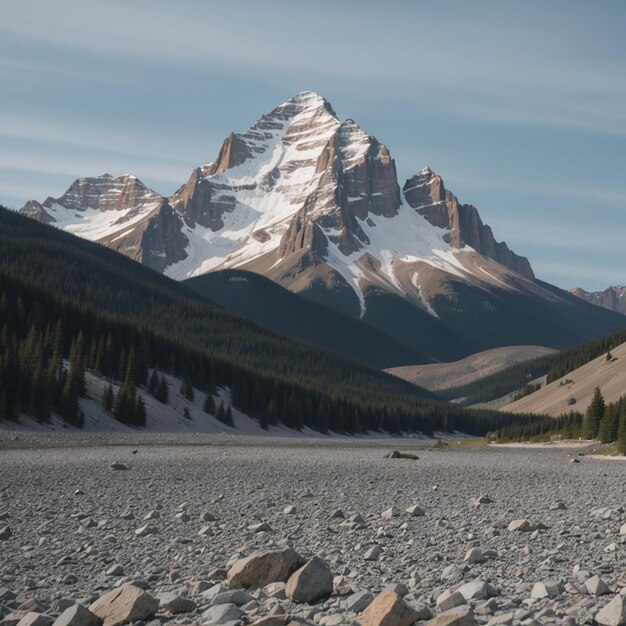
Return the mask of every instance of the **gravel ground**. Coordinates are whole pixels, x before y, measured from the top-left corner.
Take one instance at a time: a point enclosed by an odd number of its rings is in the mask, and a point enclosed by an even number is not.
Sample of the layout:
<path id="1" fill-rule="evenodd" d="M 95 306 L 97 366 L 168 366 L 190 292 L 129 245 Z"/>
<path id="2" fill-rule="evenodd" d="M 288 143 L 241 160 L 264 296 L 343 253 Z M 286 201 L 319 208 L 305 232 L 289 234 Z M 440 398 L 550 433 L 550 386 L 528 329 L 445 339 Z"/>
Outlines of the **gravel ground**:
<path id="1" fill-rule="evenodd" d="M 583 458 L 579 464 L 570 462 L 575 452 L 565 449 L 493 449 L 485 447 L 419 451 L 420 460 L 384 459 L 385 452 L 400 447 L 396 442 L 244 441 L 233 440 L 216 445 L 154 444 L 11 448 L 7 443 L 0 451 L 0 538 L 6 525 L 11 535 L 0 541 L 0 618 L 23 606 L 54 617 L 72 600 L 86 604 L 122 583 L 134 582 L 154 595 L 167 590 L 193 600 L 197 606 L 175 616 L 161 609 L 153 620 L 160 623 L 251 623 L 270 613 L 285 614 L 324 625 L 355 624 L 359 598 L 377 594 L 392 585 L 416 611 L 425 606 L 436 616 L 446 606 L 440 602 L 461 584 L 479 580 L 489 584 L 460 590 L 466 604 L 472 605 L 476 623 L 531 624 L 583 624 L 626 586 L 626 535 L 619 535 L 624 521 L 626 464 Z M 247 592 L 236 621 L 215 618 L 213 585 L 225 591 L 225 572 L 235 560 L 256 550 L 284 548 L 289 543 L 305 560 L 317 555 L 327 563 L 334 577 L 333 595 L 314 604 L 293 604 L 278 588 Z M 610 592 L 596 597 L 583 583 L 598 574 Z M 508 530 L 511 521 L 527 518 L 531 529 L 526 532 Z M 145 525 L 154 526 L 155 533 L 139 537 L 135 531 Z M 417 504 L 425 515 L 412 517 L 405 509 Z M 477 505 L 469 499 L 488 495 L 494 502 Z M 252 526 L 264 522 L 270 529 L 259 531 Z M 128 470 L 113 470 L 113 463 L 123 463 Z M 209 512 L 217 521 L 202 520 Z M 345 517 L 332 517 L 340 509 Z"/>

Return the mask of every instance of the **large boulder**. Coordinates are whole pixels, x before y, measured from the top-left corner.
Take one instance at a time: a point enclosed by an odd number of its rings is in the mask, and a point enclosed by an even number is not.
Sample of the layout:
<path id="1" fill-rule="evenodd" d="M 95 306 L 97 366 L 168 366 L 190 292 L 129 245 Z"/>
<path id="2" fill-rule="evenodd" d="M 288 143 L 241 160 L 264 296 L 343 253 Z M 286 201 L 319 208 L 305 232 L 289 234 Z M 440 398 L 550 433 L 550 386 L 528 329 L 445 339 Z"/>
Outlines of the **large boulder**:
<path id="1" fill-rule="evenodd" d="M 119 626 L 125 623 L 148 619 L 155 615 L 159 607 L 159 602 L 141 588 L 130 584 L 126 584 L 117 589 L 111 591 L 102 596 L 89 606 L 89 610 L 103 620 L 103 626 Z"/>
<path id="2" fill-rule="evenodd" d="M 291 547 L 281 550 L 256 552 L 235 562 L 228 572 L 227 578 L 230 589 L 243 588 L 258 588 L 263 587 L 273 582 L 285 582 L 289 577 L 301 564 L 301 558 Z"/>
<path id="3" fill-rule="evenodd" d="M 286 590 L 287 597 L 292 601 L 298 603 L 313 602 L 319 599 L 330 595 L 333 590 L 333 578 L 330 570 L 328 566 L 323 560 L 316 556 L 311 559 L 302 567 L 292 574 L 287 583 Z"/>
<path id="4" fill-rule="evenodd" d="M 378 595 L 358 619 L 358 623 L 362 626 L 410 626 L 418 619 L 418 615 L 398 594 L 393 591 L 386 591 Z"/>

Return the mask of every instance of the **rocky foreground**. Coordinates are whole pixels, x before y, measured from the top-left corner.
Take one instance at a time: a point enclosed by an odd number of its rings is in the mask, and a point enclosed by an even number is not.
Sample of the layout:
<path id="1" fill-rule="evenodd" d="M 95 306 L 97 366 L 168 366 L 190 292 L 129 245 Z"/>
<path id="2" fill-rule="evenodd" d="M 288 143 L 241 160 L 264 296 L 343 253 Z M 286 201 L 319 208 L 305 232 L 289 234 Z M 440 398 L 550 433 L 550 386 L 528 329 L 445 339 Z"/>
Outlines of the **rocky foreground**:
<path id="1" fill-rule="evenodd" d="M 626 624 L 626 515 L 624 511 L 626 464 L 587 459 L 571 464 L 572 450 L 463 449 L 419 452 L 419 460 L 384 458 L 390 447 L 290 443 L 287 447 L 261 441 L 254 445 L 201 446 L 117 446 L 0 450 L 0 626 L 117 626 L 123 624 L 250 624 L 276 626 L 307 624 L 380 626 L 506 624 Z"/>

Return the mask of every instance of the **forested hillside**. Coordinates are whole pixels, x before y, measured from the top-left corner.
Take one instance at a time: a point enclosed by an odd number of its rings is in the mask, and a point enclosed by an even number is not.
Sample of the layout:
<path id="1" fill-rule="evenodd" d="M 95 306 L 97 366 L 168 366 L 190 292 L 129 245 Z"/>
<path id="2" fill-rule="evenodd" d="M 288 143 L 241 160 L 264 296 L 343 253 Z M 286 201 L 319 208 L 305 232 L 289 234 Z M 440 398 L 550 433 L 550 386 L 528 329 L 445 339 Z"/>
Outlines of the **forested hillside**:
<path id="1" fill-rule="evenodd" d="M 427 391 L 333 353 L 282 337 L 222 310 L 182 286 L 114 252 L 0 208 L 0 295 L 2 327 L 0 331 L 0 394 L 4 418 L 14 419 L 23 411 L 45 420 L 53 409 L 73 423 L 81 423 L 76 410 L 76 397 L 82 393 L 81 378 L 86 367 L 120 381 L 126 381 L 129 397 L 135 384 L 145 384 L 149 369 L 157 369 L 182 378 L 205 392 L 217 385 L 230 388 L 235 407 L 265 423 L 350 432 L 373 430 L 430 432 L 435 429 L 454 429 L 480 434 L 514 421 L 535 419 L 488 411 L 472 412 L 434 401 Z M 128 403 L 125 420 L 141 422 L 141 409 Z"/>

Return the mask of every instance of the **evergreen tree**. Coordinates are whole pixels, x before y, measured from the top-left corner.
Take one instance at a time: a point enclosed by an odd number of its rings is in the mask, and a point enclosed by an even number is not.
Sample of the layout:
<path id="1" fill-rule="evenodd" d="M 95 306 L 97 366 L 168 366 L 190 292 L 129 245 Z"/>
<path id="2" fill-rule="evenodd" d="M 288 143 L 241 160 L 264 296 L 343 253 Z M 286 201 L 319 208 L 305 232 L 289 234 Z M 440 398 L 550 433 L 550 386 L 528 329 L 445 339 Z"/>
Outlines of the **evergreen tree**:
<path id="1" fill-rule="evenodd" d="M 138 394 L 137 398 L 135 410 L 134 423 L 135 426 L 145 427 L 146 423 L 146 409 L 144 401 L 142 397 Z"/>
<path id="2" fill-rule="evenodd" d="M 605 403 L 600 388 L 596 387 L 592 401 L 586 412 L 582 427 L 582 437 L 585 439 L 593 439 L 598 436 L 601 421 L 604 416 L 605 408 Z"/>
<path id="3" fill-rule="evenodd" d="M 211 415 L 215 415 L 216 408 L 215 403 L 213 396 L 210 391 L 206 395 L 203 407 L 204 412 Z"/>
<path id="4" fill-rule="evenodd" d="M 150 376 L 148 384 L 148 391 L 153 397 L 157 397 L 157 393 L 159 384 L 159 377 L 156 368 L 154 368 Z"/>
<path id="5" fill-rule="evenodd" d="M 233 413 L 230 403 L 225 412 L 224 421 L 225 424 L 229 426 L 234 427 Z"/>
<path id="6" fill-rule="evenodd" d="M 626 455 L 626 409 L 622 408 L 619 419 L 619 425 L 617 438 L 616 445 L 616 449 L 617 453 L 622 455 Z M 624 406 L 624 403 L 621 404 Z"/>
<path id="7" fill-rule="evenodd" d="M 186 376 L 182 383 L 181 387 L 180 392 L 187 400 L 192 401 L 194 400 L 194 391 L 193 386 L 189 378 Z"/>
<path id="8" fill-rule="evenodd" d="M 183 418 L 190 420 L 192 419 L 191 416 L 189 409 L 186 405 L 183 410 Z"/>
<path id="9" fill-rule="evenodd" d="M 157 388 L 156 399 L 163 404 L 167 404 L 169 399 L 169 386 L 166 379 L 163 373 L 160 378 L 159 383 Z"/>
<path id="10" fill-rule="evenodd" d="M 114 393 L 112 385 L 109 384 L 105 386 L 103 393 L 102 402 L 105 412 L 110 413 L 112 412 L 114 404 Z"/>
<path id="11" fill-rule="evenodd" d="M 611 443 L 616 441 L 619 427 L 619 412 L 617 404 L 609 404 L 606 408 L 600 424 L 599 433 L 599 437 L 602 443 Z"/>
<path id="12" fill-rule="evenodd" d="M 128 357 L 124 382 L 117 395 L 114 406 L 114 414 L 116 419 L 121 422 L 127 424 L 134 424 L 136 417 L 136 404 L 135 367 L 135 356 L 134 349 L 131 349 Z"/>

